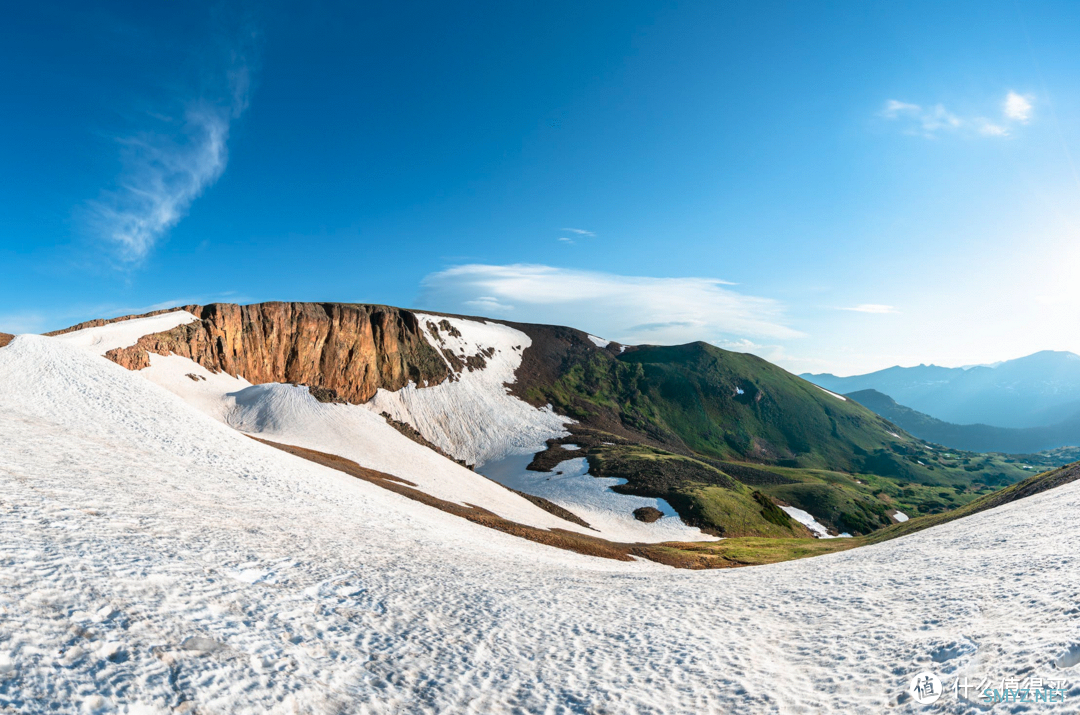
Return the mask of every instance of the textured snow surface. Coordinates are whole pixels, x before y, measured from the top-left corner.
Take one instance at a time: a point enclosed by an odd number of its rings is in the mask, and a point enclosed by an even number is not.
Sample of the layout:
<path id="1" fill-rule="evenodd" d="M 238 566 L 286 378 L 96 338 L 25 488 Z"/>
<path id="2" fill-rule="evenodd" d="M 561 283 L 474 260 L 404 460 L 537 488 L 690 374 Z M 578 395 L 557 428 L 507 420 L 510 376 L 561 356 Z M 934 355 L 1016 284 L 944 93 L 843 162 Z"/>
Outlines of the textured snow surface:
<path id="1" fill-rule="evenodd" d="M 435 386 L 419 388 L 411 384 L 403 389 L 392 392 L 381 389 L 366 406 L 377 413 L 387 413 L 397 420 L 409 423 L 428 440 L 455 457 L 476 465 L 512 454 L 534 453 L 542 449 L 546 439 L 568 435 L 565 425 L 573 420 L 555 414 L 550 408 L 538 409 L 510 395 L 505 385 L 513 383 L 525 349 L 531 345 L 531 339 L 522 332 L 501 324 L 415 313 L 421 324 L 446 320 L 461 333 L 459 338 L 441 330 L 442 344 L 424 329 L 424 337 L 438 350 L 445 348 L 458 355 L 471 356 L 492 347 L 496 352 L 486 359 L 486 368 L 471 371 L 463 370 L 454 381 L 449 380 Z"/>
<path id="2" fill-rule="evenodd" d="M 519 495 L 409 439 L 387 424 L 383 418 L 358 405 L 319 403 L 306 387 L 275 383 L 254 385 L 222 373 L 215 375 L 185 357 L 151 355 L 151 366 L 137 373 L 176 394 L 206 413 L 242 432 L 280 443 L 304 447 L 345 457 L 363 466 L 396 476 L 413 483 L 418 489 L 443 500 L 482 507 L 513 521 L 541 528 L 560 528 L 596 535 L 593 531 L 554 516 L 534 505 Z M 192 381 L 190 374 L 203 379 Z"/>
<path id="3" fill-rule="evenodd" d="M 853 713 L 984 712 L 956 700 L 950 688 L 954 676 L 1075 678 L 1080 642 L 1080 485 L 1073 484 L 891 542 L 774 566 L 712 571 L 681 571 L 643 562 L 621 563 L 566 553 L 489 530 L 252 441 L 134 373 L 52 339 L 24 335 L 0 352 L 0 707 L 14 712 L 429 713 Z M 933 708 L 895 702 L 916 672 L 935 671 L 949 690 Z M 1064 706 L 1053 711 L 1076 711 L 1080 689 L 1071 684 Z M 1009 703 L 992 712 L 1043 712 Z"/>
<path id="4" fill-rule="evenodd" d="M 712 541 L 717 539 L 695 528 L 687 526 L 665 500 L 620 494 L 610 490 L 611 486 L 625 483 L 626 479 L 600 478 L 589 475 L 588 460 L 583 457 L 563 461 L 551 472 L 530 471 L 525 468 L 532 460 L 532 455 L 513 455 L 497 461 L 489 462 L 477 470 L 484 475 L 503 485 L 547 499 L 569 510 L 586 521 L 600 537 L 619 542 Z M 655 522 L 648 524 L 635 519 L 632 512 L 639 507 L 655 507 L 666 515 Z"/>
<path id="5" fill-rule="evenodd" d="M 129 347 L 136 344 L 140 337 L 169 330 L 177 326 L 196 321 L 197 317 L 185 311 L 175 311 L 150 317 L 125 320 L 96 327 L 84 329 L 54 337 L 56 340 L 91 350 L 102 356 L 111 349 Z"/>

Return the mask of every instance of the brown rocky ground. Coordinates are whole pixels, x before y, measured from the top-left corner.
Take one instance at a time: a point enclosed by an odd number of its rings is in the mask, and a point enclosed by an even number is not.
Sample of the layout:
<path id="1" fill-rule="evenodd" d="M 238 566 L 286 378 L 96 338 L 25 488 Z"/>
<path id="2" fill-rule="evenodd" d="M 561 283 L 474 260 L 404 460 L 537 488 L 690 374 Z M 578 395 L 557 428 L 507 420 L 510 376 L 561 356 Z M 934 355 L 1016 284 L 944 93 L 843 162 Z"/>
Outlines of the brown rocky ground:
<path id="1" fill-rule="evenodd" d="M 0 332 L 0 348 L 4 347 L 10 343 L 13 340 L 14 336 L 10 334 Z"/>

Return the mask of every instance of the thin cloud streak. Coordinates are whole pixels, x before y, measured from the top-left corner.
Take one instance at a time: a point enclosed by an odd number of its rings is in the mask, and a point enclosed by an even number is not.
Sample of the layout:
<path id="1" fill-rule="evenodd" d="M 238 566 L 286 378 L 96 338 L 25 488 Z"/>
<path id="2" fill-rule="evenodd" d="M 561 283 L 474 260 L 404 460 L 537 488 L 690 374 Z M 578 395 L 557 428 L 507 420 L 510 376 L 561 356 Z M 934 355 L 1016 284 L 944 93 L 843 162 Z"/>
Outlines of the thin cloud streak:
<path id="1" fill-rule="evenodd" d="M 228 161 L 228 140 L 232 125 L 245 111 L 250 100 L 252 67 L 248 52 L 234 52 L 231 65 L 224 74 L 223 90 L 216 92 L 205 92 L 196 98 L 183 102 L 181 116 L 147 115 L 158 122 L 154 129 L 120 139 L 123 171 L 117 188 L 104 192 L 98 200 L 89 203 L 89 223 L 92 233 L 112 246 L 122 261 L 131 264 L 143 260 L 165 234 L 185 217 L 192 203 L 223 174 Z"/>
<path id="2" fill-rule="evenodd" d="M 846 307 L 838 308 L 839 310 L 872 314 L 897 314 L 900 312 L 893 306 L 881 304 L 862 304 L 852 307 Z"/>
<path id="3" fill-rule="evenodd" d="M 530 264 L 498 265 L 475 264 L 458 266 L 428 275 L 422 282 L 418 305 L 431 309 L 485 314 L 494 317 L 513 315 L 514 320 L 570 325 L 625 344 L 674 344 L 699 340 L 734 341 L 742 338 L 795 339 L 804 335 L 786 325 L 783 305 L 776 300 L 746 295 L 730 289 L 727 282 L 711 278 L 661 278 L 619 275 Z"/>

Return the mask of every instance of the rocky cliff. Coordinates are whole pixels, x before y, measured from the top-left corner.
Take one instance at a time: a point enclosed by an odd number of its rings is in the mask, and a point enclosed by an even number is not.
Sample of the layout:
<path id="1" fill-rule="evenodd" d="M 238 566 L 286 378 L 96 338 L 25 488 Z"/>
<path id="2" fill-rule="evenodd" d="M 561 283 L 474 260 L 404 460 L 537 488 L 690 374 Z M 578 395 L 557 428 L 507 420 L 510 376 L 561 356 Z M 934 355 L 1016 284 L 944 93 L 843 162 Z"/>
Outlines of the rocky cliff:
<path id="1" fill-rule="evenodd" d="M 354 404 L 368 401 L 379 387 L 396 391 L 411 381 L 420 386 L 437 384 L 451 376 L 448 366 L 422 335 L 423 328 L 413 313 L 392 307 L 354 304 L 273 302 L 242 306 L 231 304 L 192 305 L 181 308 L 198 317 L 199 321 L 141 338 L 135 346 L 109 351 L 106 357 L 131 370 L 149 366 L 149 353 L 186 356 L 209 370 L 242 377 L 253 383 L 286 382 L 333 390 L 338 397 Z"/>
<path id="2" fill-rule="evenodd" d="M 14 336 L 10 334 L 0 332 L 0 347 L 3 347 L 10 343 L 13 340 Z"/>

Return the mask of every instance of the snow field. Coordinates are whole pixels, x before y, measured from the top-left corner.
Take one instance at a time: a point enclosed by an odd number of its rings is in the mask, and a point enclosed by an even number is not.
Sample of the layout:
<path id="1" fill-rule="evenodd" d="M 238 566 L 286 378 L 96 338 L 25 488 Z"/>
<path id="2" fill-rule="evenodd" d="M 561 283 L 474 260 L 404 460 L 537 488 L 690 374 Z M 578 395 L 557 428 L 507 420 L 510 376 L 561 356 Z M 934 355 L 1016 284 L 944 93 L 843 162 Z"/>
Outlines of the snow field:
<path id="1" fill-rule="evenodd" d="M 881 713 L 895 703 L 914 673 L 932 668 L 948 686 L 954 675 L 1074 677 L 1071 653 L 1080 652 L 1080 531 L 1075 528 L 1080 492 L 1074 484 L 885 544 L 774 566 L 706 572 L 588 558 L 494 532 L 249 440 L 131 372 L 46 338 L 20 337 L 0 356 L 0 651 L 0 706 L 19 712 L 167 712 L 191 702 L 200 712 L 521 713 Z M 977 712 L 949 692 L 934 712 Z M 891 712 L 924 712 L 908 700 Z M 1022 712 L 1026 706 L 998 706 L 994 712 Z M 1076 703 L 1080 690 L 1071 684 L 1066 698 Z"/>

